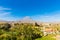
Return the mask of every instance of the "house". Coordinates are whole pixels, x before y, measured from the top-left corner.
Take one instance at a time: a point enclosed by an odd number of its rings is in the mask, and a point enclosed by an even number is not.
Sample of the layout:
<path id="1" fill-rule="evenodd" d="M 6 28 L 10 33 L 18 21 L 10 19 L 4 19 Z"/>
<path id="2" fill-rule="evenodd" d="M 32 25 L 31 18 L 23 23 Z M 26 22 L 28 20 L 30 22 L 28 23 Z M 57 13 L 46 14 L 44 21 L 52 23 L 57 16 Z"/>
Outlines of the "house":
<path id="1" fill-rule="evenodd" d="M 43 28 L 43 32 L 44 36 L 50 34 L 54 34 L 58 31 L 57 30 L 51 27 L 45 26 Z"/>

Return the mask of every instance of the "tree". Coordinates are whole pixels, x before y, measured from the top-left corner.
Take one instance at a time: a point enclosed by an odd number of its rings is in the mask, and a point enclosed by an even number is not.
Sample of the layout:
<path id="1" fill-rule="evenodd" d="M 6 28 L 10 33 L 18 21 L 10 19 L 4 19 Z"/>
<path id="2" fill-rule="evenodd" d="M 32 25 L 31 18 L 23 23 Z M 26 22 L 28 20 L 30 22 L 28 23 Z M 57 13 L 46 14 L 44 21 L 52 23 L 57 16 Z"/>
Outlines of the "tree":
<path id="1" fill-rule="evenodd" d="M 4 25 L 0 28 L 2 29 L 7 30 L 9 30 L 10 27 L 11 29 L 11 25 L 7 23 L 3 24 Z"/>
<path id="2" fill-rule="evenodd" d="M 35 21 L 35 26 L 38 26 L 39 28 L 39 26 Z"/>

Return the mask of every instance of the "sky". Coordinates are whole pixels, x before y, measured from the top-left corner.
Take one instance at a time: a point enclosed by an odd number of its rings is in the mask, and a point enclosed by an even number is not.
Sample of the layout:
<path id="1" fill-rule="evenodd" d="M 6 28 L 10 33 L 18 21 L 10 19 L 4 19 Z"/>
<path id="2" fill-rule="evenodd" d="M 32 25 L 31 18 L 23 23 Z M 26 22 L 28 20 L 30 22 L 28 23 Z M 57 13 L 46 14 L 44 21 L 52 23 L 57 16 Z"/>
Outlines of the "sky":
<path id="1" fill-rule="evenodd" d="M 51 22 L 55 21 L 54 22 L 56 21 L 60 22 L 60 0 L 0 0 L 0 20 L 9 20 L 7 21 L 19 20 L 25 17 L 29 17 L 34 20 L 39 21 L 47 22 Z"/>

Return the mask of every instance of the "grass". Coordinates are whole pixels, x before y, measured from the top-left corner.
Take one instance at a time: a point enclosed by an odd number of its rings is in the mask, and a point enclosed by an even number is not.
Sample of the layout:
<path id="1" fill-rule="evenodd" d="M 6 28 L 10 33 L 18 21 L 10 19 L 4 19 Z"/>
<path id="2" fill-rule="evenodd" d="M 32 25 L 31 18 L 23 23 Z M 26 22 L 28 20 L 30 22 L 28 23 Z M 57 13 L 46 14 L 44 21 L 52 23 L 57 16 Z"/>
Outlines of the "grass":
<path id="1" fill-rule="evenodd" d="M 45 36 L 41 38 L 37 38 L 36 40 L 55 40 L 57 39 L 53 38 L 53 35 L 47 35 L 49 36 Z"/>

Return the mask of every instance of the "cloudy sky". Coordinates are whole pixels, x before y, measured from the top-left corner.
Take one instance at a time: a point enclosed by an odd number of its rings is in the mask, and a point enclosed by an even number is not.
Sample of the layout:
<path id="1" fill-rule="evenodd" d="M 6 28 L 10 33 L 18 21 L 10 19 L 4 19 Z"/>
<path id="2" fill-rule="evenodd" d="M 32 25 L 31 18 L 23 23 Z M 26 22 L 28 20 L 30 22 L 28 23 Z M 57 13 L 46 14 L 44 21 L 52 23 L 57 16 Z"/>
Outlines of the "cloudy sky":
<path id="1" fill-rule="evenodd" d="M 10 21 L 15 20 L 19 20 L 23 18 L 24 17 L 29 17 L 33 19 L 34 20 L 46 22 L 51 22 L 55 21 L 53 22 L 58 21 L 59 23 L 60 19 L 60 0 L 0 0 L 0 20 L 6 20 Z"/>

